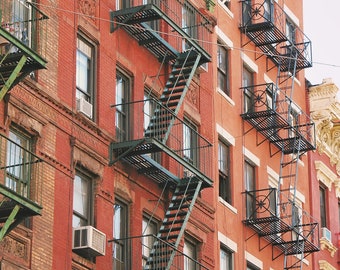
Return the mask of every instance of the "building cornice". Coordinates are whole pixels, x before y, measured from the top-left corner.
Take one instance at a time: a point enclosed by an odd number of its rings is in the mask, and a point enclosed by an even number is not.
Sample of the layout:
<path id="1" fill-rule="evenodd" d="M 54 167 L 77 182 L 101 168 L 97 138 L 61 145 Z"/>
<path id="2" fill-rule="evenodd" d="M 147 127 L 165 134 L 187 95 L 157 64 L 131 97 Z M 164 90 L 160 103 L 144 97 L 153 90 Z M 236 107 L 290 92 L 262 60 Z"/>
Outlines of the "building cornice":
<path id="1" fill-rule="evenodd" d="M 338 268 L 333 267 L 331 264 L 324 260 L 319 260 L 319 269 L 322 270 L 335 270 Z"/>
<path id="2" fill-rule="evenodd" d="M 335 167 L 337 174 L 340 175 L 340 102 L 338 101 L 336 96 L 339 90 L 333 82 L 325 81 L 323 84 L 312 87 L 309 90 L 311 117 L 315 124 L 316 132 L 316 145 L 317 149 L 320 154 L 325 154 L 329 157 L 331 165 Z"/>

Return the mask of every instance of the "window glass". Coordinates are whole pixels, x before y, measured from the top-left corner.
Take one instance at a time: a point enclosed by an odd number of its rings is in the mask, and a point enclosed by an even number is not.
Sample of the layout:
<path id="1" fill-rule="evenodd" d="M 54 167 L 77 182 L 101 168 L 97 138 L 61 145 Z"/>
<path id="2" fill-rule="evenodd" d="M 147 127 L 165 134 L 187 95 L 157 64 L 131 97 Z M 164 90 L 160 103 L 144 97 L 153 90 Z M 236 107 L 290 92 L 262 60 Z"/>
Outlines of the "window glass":
<path id="1" fill-rule="evenodd" d="M 197 166 L 198 156 L 197 145 L 198 147 L 198 140 L 197 127 L 191 123 L 187 120 L 185 120 L 185 124 L 183 126 L 183 154 L 185 159 L 190 163 L 196 166 Z"/>
<path id="2" fill-rule="evenodd" d="M 78 36 L 77 42 L 76 65 L 76 84 L 77 88 L 76 95 L 77 99 L 83 98 L 89 103 L 93 104 L 94 78 L 94 47 L 83 39 Z"/>
<path id="3" fill-rule="evenodd" d="M 91 180 L 87 175 L 77 172 L 74 179 L 73 198 L 73 227 L 76 227 L 90 225 L 91 221 L 90 219 L 91 211 L 91 196 L 92 192 L 91 187 Z"/>
<path id="4" fill-rule="evenodd" d="M 128 247 L 126 237 L 127 239 L 128 225 L 128 219 L 127 206 L 123 203 L 117 200 L 114 205 L 113 230 L 113 236 L 115 240 L 113 250 L 114 268 L 112 269 L 123 270 L 128 269 L 128 265 L 127 261 L 128 255 Z"/>
<path id="5" fill-rule="evenodd" d="M 229 250 L 223 247 L 221 247 L 220 252 L 220 270 L 232 270 L 233 268 L 233 253 Z"/>
<path id="6" fill-rule="evenodd" d="M 144 267 L 146 263 L 152 249 L 153 245 L 153 244 L 156 239 L 154 236 L 156 236 L 158 231 L 158 225 L 156 221 L 146 216 L 143 219 L 142 223 L 143 235 L 149 235 L 142 238 L 143 265 Z"/>
<path id="7" fill-rule="evenodd" d="M 221 141 L 219 141 L 218 146 L 218 156 L 219 178 L 219 196 L 229 203 L 231 203 L 231 187 L 229 171 L 230 162 L 229 161 L 230 155 L 229 150 L 229 146 L 224 143 Z"/>
<path id="8" fill-rule="evenodd" d="M 184 242 L 183 253 L 187 256 L 184 256 L 184 270 L 196 270 L 196 265 L 195 261 L 197 260 L 197 252 L 195 243 L 191 242 L 193 241 L 185 240 Z"/>
<path id="9" fill-rule="evenodd" d="M 29 185 L 31 178 L 31 167 L 30 163 L 32 158 L 28 151 L 31 151 L 31 142 L 29 137 L 18 131 L 12 128 L 9 132 L 9 140 L 7 144 L 6 170 L 6 175 L 5 184 L 6 186 L 22 196 L 28 197 L 29 193 Z"/>
<path id="10" fill-rule="evenodd" d="M 121 142 L 126 141 L 128 138 L 128 125 L 129 127 L 128 120 L 128 104 L 127 104 L 129 100 L 130 82 L 128 77 L 117 71 L 116 78 L 116 112 L 115 116 L 116 134 L 116 139 Z"/>
<path id="11" fill-rule="evenodd" d="M 243 81 L 243 85 L 241 85 L 245 88 L 244 91 L 244 112 L 251 112 L 254 110 L 253 105 L 253 98 L 254 100 L 253 93 L 253 87 L 252 87 L 254 83 L 253 80 L 253 74 L 250 70 L 245 67 L 243 67 L 243 75 L 242 73 Z"/>
<path id="12" fill-rule="evenodd" d="M 253 165 L 246 161 L 245 163 L 244 170 L 245 184 L 245 188 L 247 192 L 246 207 L 247 218 L 255 218 L 256 216 L 256 199 L 255 197 L 256 193 L 254 192 L 256 187 L 255 178 L 255 168 Z"/>
<path id="13" fill-rule="evenodd" d="M 228 95 L 229 95 L 229 75 L 228 60 L 229 62 L 228 55 L 228 49 L 220 43 L 218 43 L 217 59 L 218 73 L 218 88 Z"/>
<path id="14" fill-rule="evenodd" d="M 197 26 L 195 12 L 194 8 L 189 4 L 185 1 L 182 7 L 182 28 L 189 36 L 190 37 L 194 39 L 197 39 Z M 183 50 L 187 50 L 190 49 L 190 45 L 185 41 L 183 43 Z"/>
<path id="15" fill-rule="evenodd" d="M 327 216 L 326 199 L 326 191 L 324 187 L 320 186 L 319 188 L 320 194 L 320 226 L 323 227 L 327 227 Z"/>

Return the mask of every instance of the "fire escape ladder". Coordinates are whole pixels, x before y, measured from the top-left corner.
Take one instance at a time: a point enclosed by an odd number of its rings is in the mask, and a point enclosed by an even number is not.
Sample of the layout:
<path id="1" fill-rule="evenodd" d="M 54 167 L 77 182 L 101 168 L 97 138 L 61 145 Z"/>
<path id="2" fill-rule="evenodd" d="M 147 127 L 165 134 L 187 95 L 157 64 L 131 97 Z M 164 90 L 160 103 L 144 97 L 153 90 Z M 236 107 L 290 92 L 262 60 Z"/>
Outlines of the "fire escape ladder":
<path id="1" fill-rule="evenodd" d="M 157 134 L 158 139 L 162 140 L 164 144 L 167 142 L 169 136 L 177 115 L 180 109 L 193 77 L 199 64 L 201 56 L 195 50 L 191 49 L 179 55 L 172 67 L 172 71 L 167 82 L 160 99 L 161 106 L 157 107 L 148 127 L 145 133 L 145 137 L 153 136 Z M 169 109 L 173 114 L 166 113 Z"/>
<path id="2" fill-rule="evenodd" d="M 169 270 L 176 254 L 176 252 L 186 228 L 187 223 L 189 219 L 197 198 L 202 187 L 202 181 L 194 177 L 189 177 L 181 180 L 177 185 L 159 231 L 157 238 L 153 245 L 153 247 L 144 269 L 148 269 Z M 168 243 L 168 245 L 164 245 L 161 241 Z"/>

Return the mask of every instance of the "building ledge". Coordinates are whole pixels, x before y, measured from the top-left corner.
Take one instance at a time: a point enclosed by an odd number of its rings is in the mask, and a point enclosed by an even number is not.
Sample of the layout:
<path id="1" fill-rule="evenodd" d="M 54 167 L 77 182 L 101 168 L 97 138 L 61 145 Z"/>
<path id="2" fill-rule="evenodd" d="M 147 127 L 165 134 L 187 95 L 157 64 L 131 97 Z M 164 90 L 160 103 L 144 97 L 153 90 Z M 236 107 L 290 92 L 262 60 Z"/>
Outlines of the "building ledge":
<path id="1" fill-rule="evenodd" d="M 324 260 L 319 260 L 319 269 L 322 270 L 335 270 L 338 268 L 333 267 L 331 264 Z"/>

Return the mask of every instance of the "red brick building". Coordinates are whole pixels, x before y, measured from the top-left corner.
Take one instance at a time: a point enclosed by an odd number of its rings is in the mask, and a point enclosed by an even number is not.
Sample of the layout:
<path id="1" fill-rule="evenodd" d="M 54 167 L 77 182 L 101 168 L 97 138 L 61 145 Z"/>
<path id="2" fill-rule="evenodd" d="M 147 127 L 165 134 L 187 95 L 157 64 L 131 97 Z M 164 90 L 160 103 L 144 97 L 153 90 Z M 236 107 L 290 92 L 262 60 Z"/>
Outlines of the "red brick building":
<path id="1" fill-rule="evenodd" d="M 311 208 L 308 153 L 315 148 L 313 122 L 309 119 L 304 69 L 311 66 L 311 41 L 303 34 L 302 1 L 263 0 L 259 1 L 186 0 L 44 1 L 4 0 L 0 5 L 1 17 L 0 108 L 2 143 L 1 160 L 2 168 L 0 217 L 2 224 L 0 236 L 1 269 L 295 269 L 313 269 L 311 258 L 319 248 L 318 223 L 309 215 Z"/>

